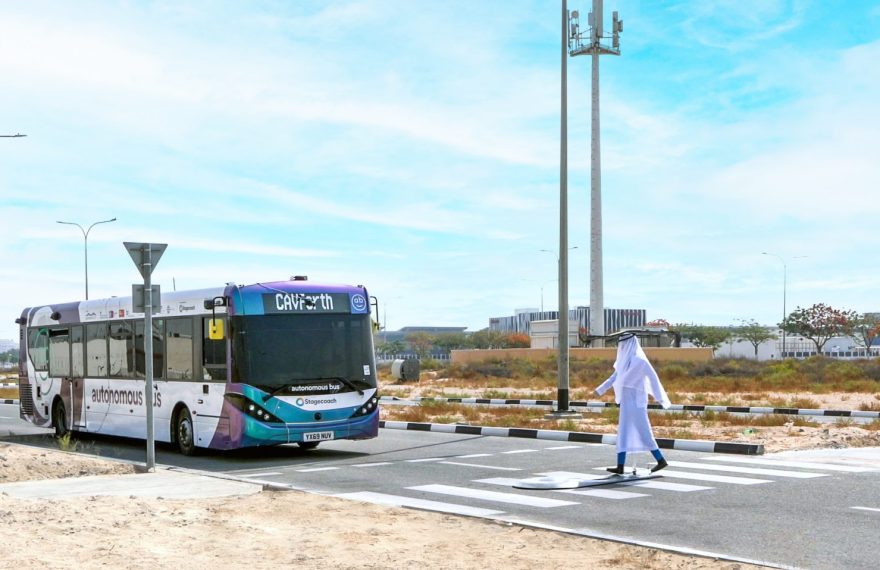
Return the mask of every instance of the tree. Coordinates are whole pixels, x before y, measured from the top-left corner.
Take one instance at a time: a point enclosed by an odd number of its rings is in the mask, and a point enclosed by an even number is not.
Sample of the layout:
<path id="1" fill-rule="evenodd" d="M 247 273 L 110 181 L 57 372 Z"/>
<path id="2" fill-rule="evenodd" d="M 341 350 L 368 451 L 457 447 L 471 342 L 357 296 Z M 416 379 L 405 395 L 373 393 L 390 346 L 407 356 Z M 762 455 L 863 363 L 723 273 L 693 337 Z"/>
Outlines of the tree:
<path id="1" fill-rule="evenodd" d="M 688 324 L 676 324 L 669 329 L 673 331 L 677 332 L 684 338 L 688 339 L 691 343 L 698 347 L 710 347 L 715 351 L 726 341 L 731 337 L 732 332 L 729 328 L 723 327 Z"/>
<path id="2" fill-rule="evenodd" d="M 410 345 L 413 351 L 421 358 L 428 356 L 433 345 L 434 339 L 431 335 L 425 332 L 414 332 L 406 335 L 405 339 Z"/>
<path id="3" fill-rule="evenodd" d="M 472 343 L 469 337 L 464 333 L 457 332 L 455 333 L 444 333 L 436 335 L 434 339 L 434 346 L 446 352 L 457 349 L 472 348 Z"/>
<path id="4" fill-rule="evenodd" d="M 871 356 L 870 348 L 874 341 L 880 334 L 880 313 L 865 313 L 856 316 L 852 323 L 852 335 L 858 344 L 866 348 L 867 357 Z"/>
<path id="5" fill-rule="evenodd" d="M 754 348 L 755 357 L 757 358 L 759 345 L 768 340 L 777 338 L 776 334 L 752 319 L 748 321 L 741 320 L 742 325 L 736 328 L 734 334 L 737 339 L 751 343 Z"/>
<path id="6" fill-rule="evenodd" d="M 378 353 L 388 355 L 394 355 L 403 353 L 406 349 L 405 344 L 399 340 L 393 340 L 391 341 L 378 343 L 375 348 Z"/>
<path id="7" fill-rule="evenodd" d="M 656 319 L 649 322 L 645 324 L 645 328 L 662 328 L 669 329 L 671 326 L 667 320 L 660 318 L 661 319 Z"/>
<path id="8" fill-rule="evenodd" d="M 469 337 L 474 347 L 478 349 L 485 349 L 500 348 L 504 347 L 504 333 L 497 331 L 493 331 L 487 328 L 475 332 Z"/>
<path id="9" fill-rule="evenodd" d="M 819 302 L 808 308 L 798 307 L 786 317 L 781 326 L 788 333 L 799 335 L 808 338 L 816 345 L 818 355 L 821 355 L 823 347 L 832 337 L 850 334 L 857 315 L 854 311 L 835 309 Z"/>
<path id="10" fill-rule="evenodd" d="M 531 348 L 531 340 L 528 334 L 522 333 L 515 333 L 511 332 L 506 334 L 504 338 L 504 348 Z"/>

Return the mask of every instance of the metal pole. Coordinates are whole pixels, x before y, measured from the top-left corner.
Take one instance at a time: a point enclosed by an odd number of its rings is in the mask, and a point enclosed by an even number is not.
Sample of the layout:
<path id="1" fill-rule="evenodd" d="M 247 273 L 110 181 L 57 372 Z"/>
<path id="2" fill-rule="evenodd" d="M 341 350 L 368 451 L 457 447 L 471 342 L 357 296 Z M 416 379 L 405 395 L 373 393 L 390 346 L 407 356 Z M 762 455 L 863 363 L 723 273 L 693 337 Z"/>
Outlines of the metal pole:
<path id="1" fill-rule="evenodd" d="M 557 412 L 569 412 L 569 357 L 570 353 L 568 338 L 569 323 L 568 304 L 568 236 L 567 219 L 568 215 L 567 204 L 567 69 L 568 47 L 568 13 L 566 0 L 562 0 L 561 99 L 560 146 L 560 205 L 558 283 L 559 304 L 558 333 L 559 343 L 558 366 Z"/>
<path id="2" fill-rule="evenodd" d="M 591 248 L 590 269 L 590 311 L 589 334 L 601 337 L 605 335 L 603 289 L 601 185 L 600 117 L 599 80 L 599 44 L 602 34 L 603 7 L 602 0 L 593 0 L 593 10 L 594 20 L 592 41 L 594 48 L 592 52 L 591 137 L 591 214 L 590 237 Z M 597 339 L 591 344 L 595 347 L 604 347 L 604 341 Z"/>
<path id="3" fill-rule="evenodd" d="M 62 221 L 57 221 L 58 224 L 73 225 L 79 228 L 84 238 L 84 248 L 85 270 L 85 299 L 89 300 L 88 283 L 88 246 L 87 242 L 89 233 L 93 227 L 99 224 L 108 223 L 116 221 L 115 217 L 111 219 L 104 220 L 92 223 L 86 230 L 78 223 Z"/>
<path id="4" fill-rule="evenodd" d="M 153 353 L 152 330 L 152 298 L 151 283 L 152 261 L 150 244 L 146 244 L 143 249 L 144 301 L 145 314 L 144 321 L 144 351 L 145 355 L 146 395 L 147 449 L 146 467 L 149 472 L 155 471 L 155 455 L 153 393 Z"/>

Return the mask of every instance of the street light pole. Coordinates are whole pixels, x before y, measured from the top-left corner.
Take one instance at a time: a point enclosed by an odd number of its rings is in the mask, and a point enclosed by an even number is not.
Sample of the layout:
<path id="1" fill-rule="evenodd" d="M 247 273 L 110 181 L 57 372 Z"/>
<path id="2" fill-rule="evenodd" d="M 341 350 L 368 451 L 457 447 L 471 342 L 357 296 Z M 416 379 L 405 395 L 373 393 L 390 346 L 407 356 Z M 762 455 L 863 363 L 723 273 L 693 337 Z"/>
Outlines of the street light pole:
<path id="1" fill-rule="evenodd" d="M 786 305 L 787 287 L 787 265 L 785 259 L 780 255 L 768 252 L 762 252 L 762 254 L 778 258 L 783 266 L 783 309 L 782 332 L 783 336 L 782 341 L 782 358 L 786 358 L 786 332 L 784 326 L 787 315 Z M 808 257 L 806 256 L 796 256 L 791 259 L 798 259 Z"/>
<path id="2" fill-rule="evenodd" d="M 83 235 L 84 239 L 85 276 L 85 299 L 89 300 L 88 285 L 88 249 L 87 242 L 89 233 L 94 226 L 105 223 L 115 222 L 117 218 L 115 218 L 95 222 L 88 227 L 88 229 L 84 229 L 80 224 L 74 222 L 58 221 L 56 222 L 60 224 L 73 225 L 79 228 Z"/>

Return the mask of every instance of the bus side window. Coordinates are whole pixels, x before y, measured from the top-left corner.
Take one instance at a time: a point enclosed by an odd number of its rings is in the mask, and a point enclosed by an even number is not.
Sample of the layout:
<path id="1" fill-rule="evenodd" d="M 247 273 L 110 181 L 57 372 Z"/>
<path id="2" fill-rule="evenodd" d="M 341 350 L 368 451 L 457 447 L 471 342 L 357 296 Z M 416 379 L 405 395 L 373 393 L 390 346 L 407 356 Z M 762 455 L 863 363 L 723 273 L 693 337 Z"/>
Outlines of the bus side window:
<path id="1" fill-rule="evenodd" d="M 28 332 L 28 342 L 30 358 L 34 366 L 35 371 L 48 371 L 48 329 L 43 328 L 31 329 Z"/>
<path id="2" fill-rule="evenodd" d="M 160 379 L 164 378 L 163 362 L 164 360 L 164 348 L 163 319 L 152 319 L 153 336 L 152 341 L 153 363 L 153 379 Z M 144 330 L 144 321 L 135 321 L 135 338 L 134 351 L 135 373 L 136 377 L 142 379 L 146 377 L 145 341 Z"/>
<path id="3" fill-rule="evenodd" d="M 107 329 L 108 325 L 106 323 L 86 324 L 86 343 L 87 361 L 86 372 L 88 377 L 108 377 L 108 360 Z"/>
<path id="4" fill-rule="evenodd" d="M 109 349 L 109 360 L 110 376 L 113 378 L 130 378 L 133 374 L 132 360 L 134 339 L 130 323 L 122 321 L 110 322 Z"/>
<path id="5" fill-rule="evenodd" d="M 210 334 L 211 318 L 203 318 L 203 339 L 202 344 L 203 366 L 203 378 L 206 380 L 221 380 L 225 381 L 227 377 L 226 356 L 226 342 L 225 338 L 221 340 L 210 340 Z"/>
<path id="6" fill-rule="evenodd" d="M 51 376 L 58 377 L 69 377 L 71 368 L 70 365 L 70 341 L 68 328 L 62 329 L 54 329 L 49 331 L 49 371 Z"/>
<path id="7" fill-rule="evenodd" d="M 193 340 L 193 323 L 190 318 L 169 319 L 165 320 L 166 329 L 165 346 L 166 352 L 167 372 L 165 377 L 170 380 L 192 380 L 193 356 L 194 345 Z"/>

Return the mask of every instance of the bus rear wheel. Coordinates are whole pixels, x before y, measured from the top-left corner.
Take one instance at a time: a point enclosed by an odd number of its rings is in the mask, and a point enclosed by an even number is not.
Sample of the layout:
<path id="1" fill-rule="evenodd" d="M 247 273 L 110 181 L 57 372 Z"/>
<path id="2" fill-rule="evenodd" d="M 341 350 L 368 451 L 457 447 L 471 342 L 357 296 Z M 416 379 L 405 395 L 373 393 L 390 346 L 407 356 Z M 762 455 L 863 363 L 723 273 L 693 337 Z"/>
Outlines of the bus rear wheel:
<path id="1" fill-rule="evenodd" d="M 175 431 L 178 449 L 182 455 L 189 456 L 195 455 L 196 451 L 194 440 L 194 430 L 191 415 L 187 408 L 182 408 L 177 416 Z"/>
<path id="2" fill-rule="evenodd" d="M 316 448 L 319 444 L 319 442 L 311 441 L 307 442 L 297 442 L 297 444 L 300 448 L 308 450 L 308 449 L 312 449 Z"/>
<path id="3" fill-rule="evenodd" d="M 67 424 L 65 404 L 59 399 L 54 402 L 52 409 L 52 422 L 56 437 L 63 437 L 70 433 L 70 430 Z"/>

